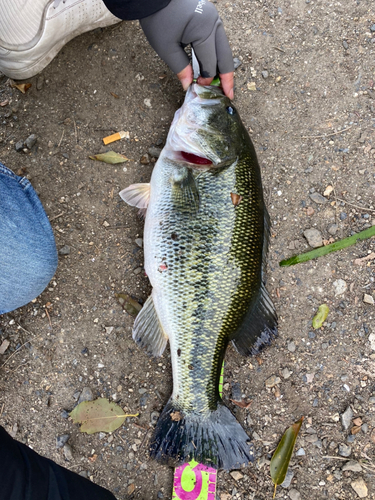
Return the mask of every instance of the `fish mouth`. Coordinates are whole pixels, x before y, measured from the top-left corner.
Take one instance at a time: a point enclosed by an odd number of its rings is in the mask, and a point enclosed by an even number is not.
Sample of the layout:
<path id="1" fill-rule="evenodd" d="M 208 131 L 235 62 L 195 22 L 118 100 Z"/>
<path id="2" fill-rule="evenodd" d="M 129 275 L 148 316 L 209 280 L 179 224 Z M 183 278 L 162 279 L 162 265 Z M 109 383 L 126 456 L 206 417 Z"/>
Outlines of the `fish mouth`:
<path id="1" fill-rule="evenodd" d="M 196 154 L 191 153 L 183 151 L 180 151 L 179 153 L 184 161 L 188 163 L 193 164 L 196 166 L 206 166 L 214 164 L 211 160 L 205 157 L 196 155 Z"/>

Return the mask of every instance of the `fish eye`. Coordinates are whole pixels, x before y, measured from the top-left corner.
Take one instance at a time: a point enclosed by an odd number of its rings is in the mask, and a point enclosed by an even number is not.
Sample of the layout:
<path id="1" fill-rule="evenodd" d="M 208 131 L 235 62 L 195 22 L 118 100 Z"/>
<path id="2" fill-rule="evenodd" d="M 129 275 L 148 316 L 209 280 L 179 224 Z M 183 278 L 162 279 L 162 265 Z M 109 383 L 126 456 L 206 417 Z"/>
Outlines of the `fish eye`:
<path id="1" fill-rule="evenodd" d="M 228 113 L 228 114 L 232 115 L 232 116 L 236 114 L 236 111 L 234 107 L 230 106 L 229 105 L 226 109 Z"/>

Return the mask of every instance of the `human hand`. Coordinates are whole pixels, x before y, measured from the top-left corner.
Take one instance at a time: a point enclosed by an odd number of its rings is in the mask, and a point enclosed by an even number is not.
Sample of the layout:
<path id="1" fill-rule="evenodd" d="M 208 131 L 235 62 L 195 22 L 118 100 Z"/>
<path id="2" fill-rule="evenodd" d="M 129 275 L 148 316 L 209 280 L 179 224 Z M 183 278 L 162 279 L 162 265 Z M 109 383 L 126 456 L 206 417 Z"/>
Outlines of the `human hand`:
<path id="1" fill-rule="evenodd" d="M 200 66 L 200 76 L 197 81 L 200 85 L 210 85 L 218 70 L 224 93 L 233 100 L 233 81 L 234 71 L 232 53 L 224 29 L 222 22 L 214 5 L 206 0 L 171 0 L 167 7 L 148 17 L 140 20 L 141 25 L 152 47 L 177 75 L 185 91 L 193 80 L 193 71 L 187 55 L 183 49 L 186 45 L 191 44 L 194 50 Z"/>

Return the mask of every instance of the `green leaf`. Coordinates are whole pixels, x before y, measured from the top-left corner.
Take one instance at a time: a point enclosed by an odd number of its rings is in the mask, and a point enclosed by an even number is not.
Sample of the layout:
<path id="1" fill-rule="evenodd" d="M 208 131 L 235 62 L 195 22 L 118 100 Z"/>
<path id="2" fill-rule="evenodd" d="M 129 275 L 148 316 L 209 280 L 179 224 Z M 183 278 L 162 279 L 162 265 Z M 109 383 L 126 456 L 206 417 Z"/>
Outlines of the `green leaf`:
<path id="1" fill-rule="evenodd" d="M 104 398 L 100 398 L 93 401 L 84 401 L 75 407 L 69 415 L 73 420 L 74 423 L 80 423 L 81 425 L 80 431 L 88 434 L 92 434 L 98 432 L 112 432 L 121 426 L 127 417 L 135 417 L 139 415 L 126 415 L 122 409 L 118 405 Z"/>
<path id="2" fill-rule="evenodd" d="M 129 161 L 129 159 L 123 155 L 120 154 L 113 151 L 111 151 L 104 153 L 91 156 L 88 157 L 93 160 L 100 161 L 111 164 L 123 163 L 127 161 Z"/>
<path id="3" fill-rule="evenodd" d="M 282 261 L 279 264 L 281 267 L 295 265 L 295 264 L 305 262 L 318 257 L 323 256 L 328 254 L 348 247 L 354 244 L 359 240 L 364 240 L 369 238 L 375 236 L 375 226 L 372 227 L 346 238 L 335 242 L 326 246 L 320 247 L 311 251 L 290 258 Z"/>
<path id="4" fill-rule="evenodd" d="M 124 293 L 116 293 L 115 296 L 117 297 L 120 304 L 126 312 L 132 316 L 136 317 L 139 312 L 142 308 L 142 307 L 137 301 L 133 299 L 128 295 Z"/>
<path id="5" fill-rule="evenodd" d="M 314 317 L 312 321 L 312 325 L 314 329 L 319 329 L 327 318 L 329 311 L 329 307 L 325 304 L 323 304 L 319 306 L 317 314 Z"/>
<path id="6" fill-rule="evenodd" d="M 270 471 L 272 480 L 275 485 L 275 493 L 276 491 L 276 486 L 281 484 L 284 482 L 298 433 L 301 427 L 304 417 L 300 417 L 302 418 L 287 429 L 282 437 L 280 442 L 275 451 L 271 460 L 270 467 Z"/>

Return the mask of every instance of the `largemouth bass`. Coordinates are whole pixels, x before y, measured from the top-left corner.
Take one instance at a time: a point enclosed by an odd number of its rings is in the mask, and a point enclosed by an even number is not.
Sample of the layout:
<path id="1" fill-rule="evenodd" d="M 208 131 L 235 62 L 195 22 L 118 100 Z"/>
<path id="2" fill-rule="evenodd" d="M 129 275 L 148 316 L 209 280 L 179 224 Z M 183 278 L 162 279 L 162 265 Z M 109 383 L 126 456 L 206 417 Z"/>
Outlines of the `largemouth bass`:
<path id="1" fill-rule="evenodd" d="M 221 399 L 218 388 L 220 373 L 226 349 L 230 340 L 241 355 L 255 354 L 277 334 L 277 320 L 274 307 L 265 287 L 263 278 L 269 234 L 269 221 L 263 198 L 260 170 L 254 148 L 235 108 L 219 88 L 191 84 L 183 105 L 176 113 L 164 148 L 154 168 L 150 184 L 134 184 L 119 193 L 128 204 L 147 210 L 144 231 L 145 269 L 154 290 L 134 322 L 133 339 L 151 355 L 161 356 L 169 339 L 173 373 L 173 392 L 158 421 L 151 442 L 151 456 L 161 462 L 176 465 L 192 460 L 226 470 L 237 468 L 253 460 L 253 448 L 245 431 Z"/>

